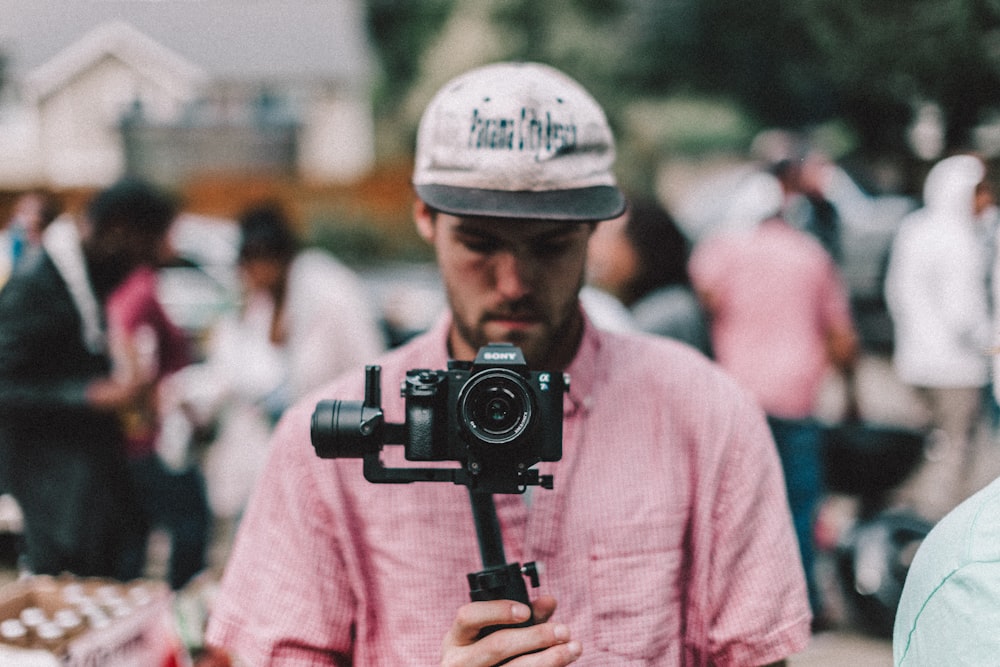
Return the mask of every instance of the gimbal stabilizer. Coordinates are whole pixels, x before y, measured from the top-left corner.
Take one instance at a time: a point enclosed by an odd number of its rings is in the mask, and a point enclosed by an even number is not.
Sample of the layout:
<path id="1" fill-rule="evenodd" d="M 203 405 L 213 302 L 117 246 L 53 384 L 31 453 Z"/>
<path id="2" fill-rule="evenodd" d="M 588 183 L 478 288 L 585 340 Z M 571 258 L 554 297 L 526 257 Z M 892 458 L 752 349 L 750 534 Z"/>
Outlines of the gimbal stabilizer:
<path id="1" fill-rule="evenodd" d="M 367 366 L 364 401 L 320 401 L 312 416 L 311 441 L 320 458 L 363 458 L 364 477 L 372 483 L 450 482 L 468 487 L 483 569 L 467 575 L 472 601 L 507 599 L 530 604 L 524 578 L 537 588 L 538 574 L 535 563 L 507 563 L 493 493 L 523 493 L 528 486 L 552 487 L 552 475 L 541 475 L 530 467 L 539 461 L 553 461 L 561 459 L 562 397 L 570 382 L 563 373 L 529 372 L 519 349 L 502 343 L 483 347 L 474 363 L 451 362 L 447 371 L 411 370 L 401 389 L 407 405 L 405 424 L 386 423 L 381 405 L 380 366 Z M 464 464 L 458 468 L 384 467 L 379 454 L 384 444 L 405 444 L 407 460 L 422 461 L 456 460 Z M 500 628 L 485 629 L 484 634 Z"/>

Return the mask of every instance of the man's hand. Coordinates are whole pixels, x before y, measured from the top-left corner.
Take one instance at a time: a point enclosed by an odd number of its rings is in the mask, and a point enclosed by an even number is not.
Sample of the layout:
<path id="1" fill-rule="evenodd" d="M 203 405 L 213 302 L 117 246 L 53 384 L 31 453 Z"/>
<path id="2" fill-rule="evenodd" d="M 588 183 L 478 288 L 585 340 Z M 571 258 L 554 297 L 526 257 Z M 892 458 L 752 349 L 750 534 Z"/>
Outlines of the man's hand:
<path id="1" fill-rule="evenodd" d="M 547 622 L 556 608 L 555 598 L 544 596 L 533 603 L 535 624 L 527 627 L 501 629 L 479 639 L 481 629 L 491 626 L 523 623 L 530 618 L 532 611 L 526 605 L 506 600 L 468 603 L 459 609 L 455 622 L 444 639 L 441 666 L 446 667 L 489 667 L 501 663 L 515 667 L 562 667 L 575 661 L 583 650 L 579 642 L 570 640 L 569 627 Z"/>

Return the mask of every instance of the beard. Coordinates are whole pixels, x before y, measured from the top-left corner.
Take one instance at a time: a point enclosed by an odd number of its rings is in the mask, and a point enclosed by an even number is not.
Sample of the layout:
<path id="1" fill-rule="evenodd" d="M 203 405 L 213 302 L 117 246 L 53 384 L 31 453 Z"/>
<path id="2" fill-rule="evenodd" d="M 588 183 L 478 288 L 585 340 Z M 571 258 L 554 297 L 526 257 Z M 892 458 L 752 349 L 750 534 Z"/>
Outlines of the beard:
<path id="1" fill-rule="evenodd" d="M 574 356 L 582 331 L 583 321 L 578 300 L 574 298 L 568 302 L 557 312 L 548 311 L 527 299 L 484 312 L 473 322 L 465 320 L 453 309 L 453 324 L 458 334 L 474 351 L 490 343 L 507 342 L 519 347 L 523 353 L 530 369 L 537 370 L 561 370 Z M 492 321 L 530 319 L 534 324 L 528 331 L 509 330 L 500 335 L 489 335 L 488 330 Z"/>

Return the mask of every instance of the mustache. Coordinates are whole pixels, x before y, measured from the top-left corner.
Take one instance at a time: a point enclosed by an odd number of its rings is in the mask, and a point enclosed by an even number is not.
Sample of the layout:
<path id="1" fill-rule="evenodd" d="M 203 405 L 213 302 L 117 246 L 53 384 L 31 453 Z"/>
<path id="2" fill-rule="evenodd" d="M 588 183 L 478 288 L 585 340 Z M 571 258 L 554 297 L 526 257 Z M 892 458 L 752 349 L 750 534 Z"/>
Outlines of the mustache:
<path id="1" fill-rule="evenodd" d="M 541 319 L 542 315 L 541 309 L 529 299 L 523 299 L 523 300 L 501 304 L 487 311 L 482 318 L 485 320 L 524 319 Z"/>

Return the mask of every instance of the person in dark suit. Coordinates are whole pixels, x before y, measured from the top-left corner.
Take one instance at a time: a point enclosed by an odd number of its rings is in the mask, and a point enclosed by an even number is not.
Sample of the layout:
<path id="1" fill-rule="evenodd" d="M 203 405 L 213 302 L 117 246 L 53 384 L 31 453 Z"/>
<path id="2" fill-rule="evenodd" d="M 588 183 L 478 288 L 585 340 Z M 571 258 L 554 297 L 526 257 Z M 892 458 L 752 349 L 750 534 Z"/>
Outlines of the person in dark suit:
<path id="1" fill-rule="evenodd" d="M 0 469 L 1 485 L 15 497 L 24 514 L 24 549 L 21 566 L 33 573 L 57 574 L 66 571 L 77 575 L 129 578 L 140 573 L 123 571 L 123 551 L 139 530 L 141 523 L 128 475 L 118 411 L 137 398 L 143 388 L 112 377 L 105 337 L 104 299 L 134 268 L 155 261 L 178 209 L 173 197 L 146 182 L 127 180 L 113 185 L 94 196 L 82 221 L 63 219 L 52 223 L 43 233 L 42 250 L 19 264 L 0 294 Z"/>

